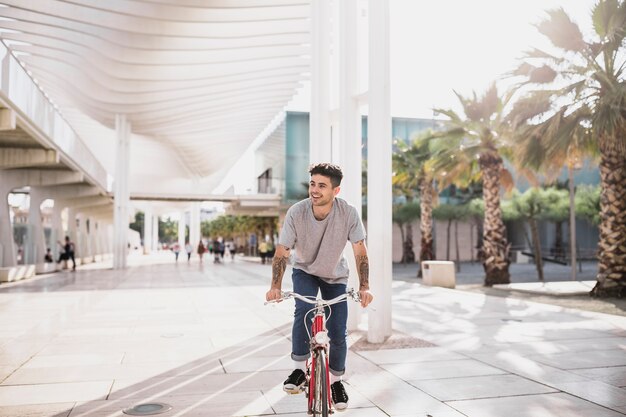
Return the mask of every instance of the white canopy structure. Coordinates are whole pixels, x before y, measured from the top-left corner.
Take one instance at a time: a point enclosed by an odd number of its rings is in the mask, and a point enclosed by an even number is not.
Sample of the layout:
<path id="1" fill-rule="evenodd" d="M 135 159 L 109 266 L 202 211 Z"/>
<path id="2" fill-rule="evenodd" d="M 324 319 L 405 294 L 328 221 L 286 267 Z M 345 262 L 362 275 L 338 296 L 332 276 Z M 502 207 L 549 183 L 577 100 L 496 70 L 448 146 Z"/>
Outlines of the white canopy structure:
<path id="1" fill-rule="evenodd" d="M 310 4 L 302 0 L 180 0 L 175 2 L 160 0 L 113 0 L 104 2 L 97 0 L 8 0 L 0 8 L 0 35 L 4 43 L 58 108 L 62 115 L 98 156 L 109 171 L 113 171 L 116 115 L 124 115 L 133 135 L 141 137 L 131 139 L 130 193 L 154 187 L 161 193 L 194 192 L 209 193 L 257 136 L 284 107 L 309 72 Z M 131 143 L 135 140 L 140 141 L 141 151 Z"/>

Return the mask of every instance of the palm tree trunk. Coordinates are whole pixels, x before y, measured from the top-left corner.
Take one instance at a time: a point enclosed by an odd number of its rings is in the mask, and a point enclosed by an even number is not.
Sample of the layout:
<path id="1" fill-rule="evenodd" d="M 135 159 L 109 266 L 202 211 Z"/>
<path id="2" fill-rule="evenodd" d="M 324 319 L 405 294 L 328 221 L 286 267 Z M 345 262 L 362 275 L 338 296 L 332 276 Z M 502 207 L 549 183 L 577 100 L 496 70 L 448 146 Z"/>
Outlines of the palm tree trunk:
<path id="1" fill-rule="evenodd" d="M 601 142 L 601 160 L 599 165 L 601 181 L 600 212 L 600 238 L 598 246 L 598 266 L 597 283 L 591 292 L 592 296 L 620 296 L 625 293 L 626 283 L 626 157 L 614 146 L 610 146 L 606 140 Z"/>
<path id="2" fill-rule="evenodd" d="M 475 248 L 477 249 L 476 256 L 476 260 L 483 262 L 484 258 L 483 242 L 484 230 L 484 217 L 476 216 L 472 216 L 476 227 L 476 239 Z"/>
<path id="3" fill-rule="evenodd" d="M 413 226 L 410 220 L 406 225 L 406 234 L 405 239 L 406 245 L 404 250 L 406 259 L 404 260 L 408 263 L 415 263 L 415 255 L 413 251 Z"/>
<path id="4" fill-rule="evenodd" d="M 456 272 L 460 272 L 460 254 L 459 243 L 458 224 L 458 220 L 455 220 L 454 226 L 455 240 L 455 245 L 456 265 Z"/>
<path id="5" fill-rule="evenodd" d="M 399 227 L 401 235 L 402 249 L 402 255 L 401 262 L 402 264 L 406 263 L 405 258 L 406 260 L 405 247 L 405 236 L 404 225 L 401 223 L 397 223 Z"/>
<path id="6" fill-rule="evenodd" d="M 420 186 L 420 223 L 421 241 L 419 263 L 417 276 L 422 277 L 421 262 L 435 259 L 433 248 L 432 221 L 433 195 L 433 187 L 432 180 L 421 177 Z"/>
<path id="7" fill-rule="evenodd" d="M 485 286 L 491 286 L 495 284 L 506 284 L 510 282 L 509 266 L 510 262 L 509 257 L 510 245 L 507 241 L 505 228 L 500 205 L 500 177 L 503 166 L 502 158 L 495 153 L 485 153 L 480 155 L 479 162 L 481 168 L 483 183 L 483 196 L 485 208 L 485 213 L 483 241 L 484 258 L 483 265 L 485 272 Z"/>
<path id="8" fill-rule="evenodd" d="M 540 242 L 538 228 L 536 219 L 531 218 L 527 220 L 529 221 L 531 231 L 533 246 L 533 250 L 535 259 L 535 263 L 538 275 L 539 281 L 543 282 L 544 280 L 542 258 Z"/>
<path id="9" fill-rule="evenodd" d="M 451 231 L 452 219 L 448 219 L 448 222 L 446 230 L 446 260 L 450 262 L 450 257 L 451 237 Z"/>
<path id="10" fill-rule="evenodd" d="M 555 223 L 555 257 L 558 259 L 565 259 L 565 253 L 563 241 L 563 230 L 562 226 L 563 222 L 557 221 Z"/>
<path id="11" fill-rule="evenodd" d="M 470 262 L 473 263 L 474 261 L 474 238 L 473 234 L 474 226 L 470 221 L 469 225 L 470 229 L 469 228 L 470 236 Z"/>

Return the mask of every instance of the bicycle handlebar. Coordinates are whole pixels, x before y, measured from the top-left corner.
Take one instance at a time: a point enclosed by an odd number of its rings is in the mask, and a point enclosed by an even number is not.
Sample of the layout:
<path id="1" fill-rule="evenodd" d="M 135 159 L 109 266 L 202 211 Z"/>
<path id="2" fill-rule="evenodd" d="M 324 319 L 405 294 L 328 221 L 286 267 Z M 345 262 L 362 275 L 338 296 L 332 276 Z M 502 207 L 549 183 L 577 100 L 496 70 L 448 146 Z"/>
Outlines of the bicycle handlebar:
<path id="1" fill-rule="evenodd" d="M 290 291 L 281 292 L 281 298 L 276 300 L 266 301 L 265 304 L 278 302 L 292 298 L 296 298 L 307 303 L 314 305 L 320 304 L 329 306 L 337 303 L 349 298 L 356 302 L 360 302 L 361 300 L 359 292 L 354 290 L 355 289 L 351 288 L 347 289 L 346 293 L 340 295 L 330 300 L 325 300 L 311 296 L 304 296 L 300 294 Z"/>

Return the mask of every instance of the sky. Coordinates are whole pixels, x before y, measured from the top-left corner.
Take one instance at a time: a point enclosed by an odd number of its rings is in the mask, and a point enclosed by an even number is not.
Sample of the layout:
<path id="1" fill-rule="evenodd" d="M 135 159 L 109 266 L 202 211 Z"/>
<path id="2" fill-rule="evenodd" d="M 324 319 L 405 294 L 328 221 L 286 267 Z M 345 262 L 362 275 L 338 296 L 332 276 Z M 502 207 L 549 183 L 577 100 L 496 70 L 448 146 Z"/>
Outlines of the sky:
<path id="1" fill-rule="evenodd" d="M 523 52 L 533 47 L 549 48 L 550 44 L 534 25 L 547 16 L 545 11 L 562 7 L 586 34 L 590 31 L 590 12 L 596 1 L 583 0 L 462 0 L 390 0 L 391 107 L 393 116 L 432 117 L 432 107 L 458 108 L 458 100 L 452 90 L 468 97 L 474 90 L 480 96 L 491 83 L 516 67 Z"/>
<path id="2" fill-rule="evenodd" d="M 523 52 L 533 47 L 550 48 L 549 41 L 533 26 L 547 16 L 546 10 L 562 7 L 586 34 L 590 32 L 590 13 L 596 0 L 390 0 L 390 91 L 392 116 L 433 118 L 433 108 L 450 108 L 461 111 L 454 90 L 465 96 L 470 96 L 474 90 L 480 96 L 491 84 L 516 67 Z M 306 85 L 287 109 L 308 111 L 310 86 Z M 367 61 L 361 61 L 362 67 L 367 65 Z M 507 80 L 498 82 L 505 86 Z"/>

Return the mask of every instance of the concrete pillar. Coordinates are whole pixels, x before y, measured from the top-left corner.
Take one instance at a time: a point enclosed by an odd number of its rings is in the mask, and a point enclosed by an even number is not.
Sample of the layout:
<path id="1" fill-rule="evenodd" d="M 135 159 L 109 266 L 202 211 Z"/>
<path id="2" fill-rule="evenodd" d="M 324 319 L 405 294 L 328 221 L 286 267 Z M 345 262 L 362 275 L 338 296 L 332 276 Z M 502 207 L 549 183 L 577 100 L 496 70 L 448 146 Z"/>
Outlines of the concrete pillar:
<path id="1" fill-rule="evenodd" d="M 77 231 L 77 216 L 76 209 L 68 206 L 67 215 L 68 227 L 66 233 L 66 235 L 70 237 L 70 239 L 75 245 L 75 252 L 76 250 L 75 256 L 82 256 L 78 251 L 79 249 L 77 245 L 78 232 Z M 63 236 L 60 242 L 64 242 L 65 235 Z"/>
<path id="2" fill-rule="evenodd" d="M 114 241 L 113 246 L 114 250 L 113 269 L 125 269 L 127 262 L 127 255 L 128 233 L 130 203 L 129 188 L 129 167 L 131 126 L 125 115 L 116 115 L 117 146 L 116 159 L 116 166 L 114 188 L 115 207 L 114 214 Z"/>
<path id="3" fill-rule="evenodd" d="M 194 248 L 197 246 L 201 236 L 200 223 L 200 202 L 193 202 L 191 206 L 190 221 L 190 242 Z"/>
<path id="4" fill-rule="evenodd" d="M 53 259 L 57 260 L 59 258 L 60 252 L 59 246 L 57 242 L 64 238 L 62 223 L 61 213 L 63 208 L 61 204 L 60 200 L 56 199 L 54 203 L 52 214 L 52 223 L 50 241 L 50 248 L 53 255 Z"/>
<path id="5" fill-rule="evenodd" d="M 101 254 L 99 234 L 99 230 L 100 226 L 99 221 L 94 215 L 90 219 L 90 238 L 93 262 L 99 261 L 99 255 Z"/>
<path id="6" fill-rule="evenodd" d="M 362 163 L 361 146 L 361 117 L 357 100 L 358 90 L 358 77 L 357 4 L 357 0 L 343 0 L 339 3 L 340 21 L 340 35 L 341 43 L 340 47 L 339 98 L 339 118 L 340 164 L 344 173 L 341 189 L 339 196 L 355 207 L 361 215 L 362 193 L 361 167 Z M 351 273 L 349 279 L 348 287 L 359 288 L 359 281 L 351 243 L 347 243 L 345 253 Z M 356 330 L 360 321 L 361 307 L 354 303 L 349 303 L 349 315 L 348 326 L 350 330 Z"/>
<path id="7" fill-rule="evenodd" d="M 185 252 L 184 251 L 185 243 L 186 221 L 185 217 L 186 213 L 185 211 L 181 211 L 180 214 L 180 219 L 178 225 L 178 241 L 180 248 L 181 253 Z"/>
<path id="8" fill-rule="evenodd" d="M 13 232 L 13 227 L 10 216 L 10 207 L 8 203 L 8 195 L 12 189 L 12 184 L 7 184 L 3 179 L 3 174 L 0 170 L 0 265 L 4 267 L 8 267 L 17 265 L 16 249 L 15 246 Z"/>
<path id="9" fill-rule="evenodd" d="M 43 264 L 46 251 L 45 238 L 40 207 L 45 198 L 43 191 L 37 187 L 30 187 L 30 199 L 28 219 L 29 226 L 26 243 L 24 249 L 24 264 Z"/>
<path id="10" fill-rule="evenodd" d="M 389 0 L 369 0 L 369 90 L 368 101 L 369 105 L 368 126 L 368 212 L 368 241 L 370 253 L 377 255 L 370 258 L 371 289 L 376 298 L 375 305 L 377 310 L 368 312 L 368 342 L 373 343 L 380 343 L 392 333 L 391 320 L 392 247 L 392 190 L 391 186 L 392 170 L 391 164 L 392 140 L 389 82 Z"/>
<path id="11" fill-rule="evenodd" d="M 84 256 L 85 252 L 83 245 L 83 234 L 82 230 L 83 224 L 83 218 L 76 208 L 74 217 L 75 221 L 74 235 L 69 237 L 73 243 L 74 241 L 75 255 L 76 261 L 77 259 L 77 264 L 81 263 L 78 261 Z"/>
<path id="12" fill-rule="evenodd" d="M 93 261 L 93 254 L 91 246 L 91 239 L 89 235 L 91 231 L 92 224 L 90 224 L 88 228 L 86 223 L 90 220 L 84 212 L 80 216 L 79 230 L 80 238 L 80 245 L 82 249 L 80 256 L 81 260 L 81 264 Z"/>
<path id="13" fill-rule="evenodd" d="M 158 215 L 154 215 L 152 221 L 153 221 L 152 232 L 152 248 L 155 250 L 159 250 L 159 222 L 159 217 Z"/>
<path id="14" fill-rule="evenodd" d="M 98 256 L 101 252 L 99 237 L 98 231 L 100 226 L 99 222 L 99 218 L 95 214 L 90 217 L 90 239 L 91 251 L 93 262 L 99 261 L 100 260 Z"/>
<path id="15" fill-rule="evenodd" d="M 153 232 L 153 215 L 151 206 L 144 209 L 144 213 L 143 248 L 143 253 L 148 254 L 154 249 L 153 244 L 153 240 L 152 236 Z"/>
<path id="16" fill-rule="evenodd" d="M 330 0 L 316 0 L 311 2 L 311 56 L 311 105 L 309 125 L 310 129 L 310 147 L 310 163 L 331 162 L 330 92 L 330 60 L 330 17 L 331 11 Z"/>

